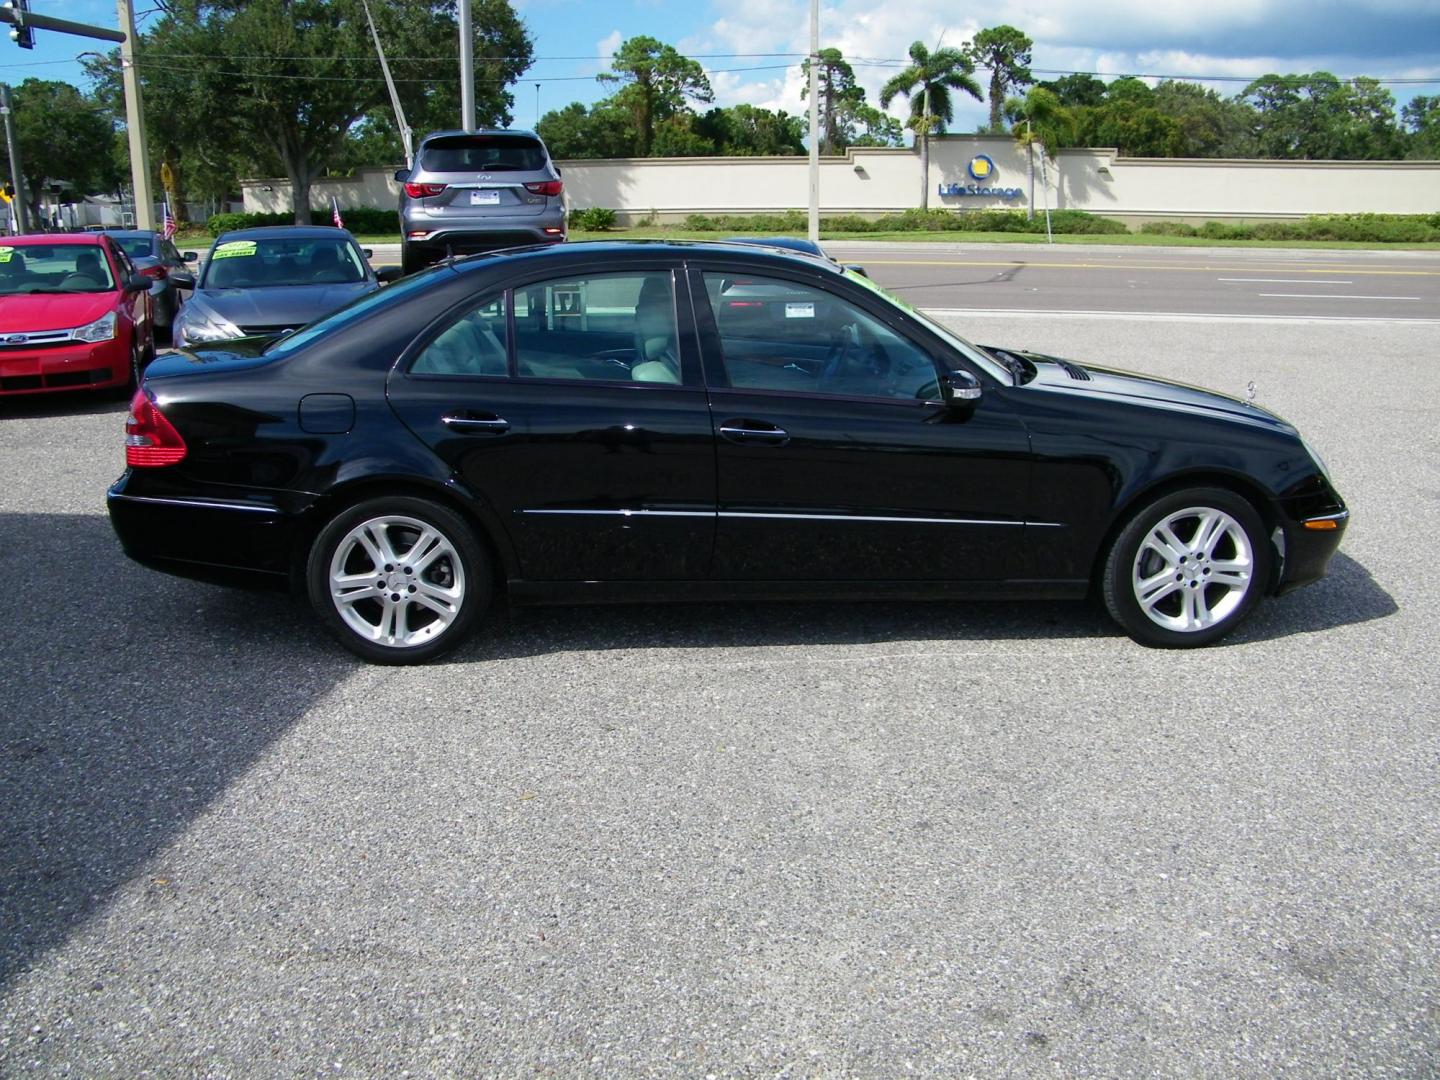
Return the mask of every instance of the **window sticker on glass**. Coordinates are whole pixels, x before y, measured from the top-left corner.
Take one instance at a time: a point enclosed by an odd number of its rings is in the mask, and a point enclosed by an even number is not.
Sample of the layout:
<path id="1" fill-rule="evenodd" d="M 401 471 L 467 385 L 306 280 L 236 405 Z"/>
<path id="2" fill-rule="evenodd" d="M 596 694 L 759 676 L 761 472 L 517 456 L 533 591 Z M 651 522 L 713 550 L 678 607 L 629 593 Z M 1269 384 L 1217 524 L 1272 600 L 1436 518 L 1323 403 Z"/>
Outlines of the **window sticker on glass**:
<path id="1" fill-rule="evenodd" d="M 470 201 L 472 205 L 498 205 L 500 201 L 500 191 L 492 189 L 482 189 L 480 190 L 472 190 L 470 194 Z"/>
<path id="2" fill-rule="evenodd" d="M 791 302 L 785 304 L 785 316 L 787 319 L 798 318 L 815 318 L 815 305 L 812 303 L 795 303 Z"/>
<path id="3" fill-rule="evenodd" d="M 212 255 L 212 259 L 217 259 L 252 256 L 256 254 L 257 247 L 255 241 L 231 241 L 218 246 Z"/>
<path id="4" fill-rule="evenodd" d="M 9 263 L 12 259 L 14 249 L 11 247 L 0 247 L 0 263 Z"/>

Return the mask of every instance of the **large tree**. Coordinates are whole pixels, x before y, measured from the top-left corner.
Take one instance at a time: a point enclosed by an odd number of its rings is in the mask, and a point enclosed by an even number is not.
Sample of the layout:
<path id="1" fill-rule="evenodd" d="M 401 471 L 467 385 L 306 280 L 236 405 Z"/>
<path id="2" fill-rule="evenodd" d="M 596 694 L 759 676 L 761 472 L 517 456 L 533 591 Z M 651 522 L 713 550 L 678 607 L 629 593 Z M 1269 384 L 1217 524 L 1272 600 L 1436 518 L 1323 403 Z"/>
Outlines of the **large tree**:
<path id="1" fill-rule="evenodd" d="M 853 131 L 853 116 L 855 108 L 864 102 L 864 90 L 857 83 L 854 71 L 838 48 L 827 48 L 819 52 L 816 74 L 821 154 L 832 155 L 845 148 Z M 802 100 L 808 99 L 809 87 L 810 59 L 806 58 L 802 64 Z"/>
<path id="2" fill-rule="evenodd" d="M 1407 154 L 1411 158 L 1432 160 L 1440 158 L 1440 96 L 1417 96 L 1402 108 L 1401 116 L 1410 135 L 1410 142 Z"/>
<path id="3" fill-rule="evenodd" d="M 600 82 L 620 87 L 613 99 L 631 112 L 637 134 L 637 151 L 639 156 L 649 156 L 657 125 L 685 110 L 688 101 L 711 103 L 714 95 L 703 69 L 699 63 L 681 54 L 672 46 L 643 35 L 625 40 L 613 55 L 611 70 L 597 76 Z"/>
<path id="4" fill-rule="evenodd" d="M 921 41 L 915 41 L 909 48 L 910 65 L 886 82 L 880 93 L 880 103 L 883 109 L 897 96 L 906 96 L 909 100 L 911 119 L 908 125 L 915 131 L 920 146 L 921 168 L 921 208 L 928 208 L 929 182 L 929 135 L 942 132 L 955 115 L 951 90 L 963 91 L 977 100 L 983 100 L 982 91 L 973 77 L 974 63 L 963 51 L 952 48 L 938 48 L 932 53 Z"/>
<path id="5" fill-rule="evenodd" d="M 166 109 L 189 111 L 183 143 L 198 155 L 215 146 L 238 149 L 256 145 L 275 158 L 289 177 L 296 223 L 309 223 L 309 187 L 326 169 L 344 161 L 351 129 L 389 103 L 361 0 L 165 0 L 163 17 L 140 43 L 141 65 L 172 65 L 177 84 L 168 93 L 158 85 L 147 104 L 147 119 Z M 439 75 L 434 57 L 458 56 L 455 0 L 393 0 L 371 6 L 409 115 L 425 116 L 427 103 L 459 100 L 452 68 Z M 527 68 L 534 44 L 507 0 L 473 0 L 473 16 L 477 121 L 482 124 L 508 124 L 513 97 L 507 88 Z M 448 124 L 458 127 L 458 104 Z"/>
<path id="6" fill-rule="evenodd" d="M 40 200 L 46 181 L 68 181 L 81 194 L 115 190 L 120 179 L 111 150 L 114 122 L 102 100 L 86 95 L 69 83 L 31 78 L 14 88 L 12 95 L 13 123 L 32 211 L 38 217 Z"/>
<path id="7" fill-rule="evenodd" d="M 1033 41 L 1021 31 L 1011 26 L 1003 24 L 977 32 L 966 51 L 974 65 L 989 69 L 991 74 L 989 90 L 990 112 L 989 128 L 993 133 L 1003 131 L 1002 116 L 1004 102 L 1010 93 L 1035 82 L 1030 66 Z"/>
<path id="8" fill-rule="evenodd" d="M 1265 156 L 1277 158 L 1323 159 L 1374 159 L 1398 157 L 1402 149 L 1402 136 L 1395 119 L 1393 96 L 1372 78 L 1356 78 L 1345 82 L 1324 71 L 1306 74 L 1266 76 L 1251 83 L 1240 97 L 1255 109 L 1255 135 Z"/>

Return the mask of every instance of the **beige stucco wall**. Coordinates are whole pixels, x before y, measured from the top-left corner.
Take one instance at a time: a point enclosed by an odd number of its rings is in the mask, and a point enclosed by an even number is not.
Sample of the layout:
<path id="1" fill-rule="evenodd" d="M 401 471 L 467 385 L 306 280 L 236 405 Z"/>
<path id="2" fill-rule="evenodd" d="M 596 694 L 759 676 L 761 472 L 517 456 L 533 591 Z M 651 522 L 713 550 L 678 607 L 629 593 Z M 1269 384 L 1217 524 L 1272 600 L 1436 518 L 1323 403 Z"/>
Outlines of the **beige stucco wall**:
<path id="1" fill-rule="evenodd" d="M 1300 162 L 1124 158 L 1107 149 L 1063 150 L 1047 170 L 1048 184 L 1042 184 L 1037 164 L 1034 205 L 1079 209 L 1132 221 L 1151 219 L 1262 219 L 1351 212 L 1426 213 L 1440 211 L 1440 162 Z M 690 213 L 751 213 L 805 208 L 809 199 L 807 159 L 791 158 L 695 158 L 560 162 L 571 208 L 607 207 L 631 221 L 654 213 L 660 221 L 674 221 Z M 1027 206 L 1029 195 L 1025 155 L 1008 139 L 953 135 L 933 141 L 928 186 L 930 205 L 960 210 Z M 858 149 L 821 161 L 821 212 L 879 214 L 920 205 L 919 155 L 912 149 Z M 321 180 L 312 187 L 312 206 L 325 208 L 334 194 L 343 206 L 395 207 L 399 191 L 391 167 L 365 169 L 354 177 Z M 290 209 L 289 184 L 282 179 L 243 181 L 246 210 L 284 212 Z M 1018 197 L 940 195 L 941 184 L 1020 190 Z M 997 167 L 992 177 L 980 183 L 967 174 L 969 163 L 978 154 L 988 155 Z"/>

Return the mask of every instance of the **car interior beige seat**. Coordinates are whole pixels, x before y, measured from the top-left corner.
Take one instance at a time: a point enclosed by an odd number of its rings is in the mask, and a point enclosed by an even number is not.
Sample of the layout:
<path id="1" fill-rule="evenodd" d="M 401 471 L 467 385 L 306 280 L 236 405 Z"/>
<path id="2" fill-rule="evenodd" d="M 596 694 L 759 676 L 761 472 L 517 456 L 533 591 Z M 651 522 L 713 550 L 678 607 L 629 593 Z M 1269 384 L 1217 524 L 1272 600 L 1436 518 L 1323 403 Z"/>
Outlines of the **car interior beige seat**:
<path id="1" fill-rule="evenodd" d="M 675 336 L 675 314 L 669 281 L 662 275 L 648 275 L 641 289 L 635 311 L 635 342 L 636 360 L 631 369 L 631 378 L 638 382 L 680 384 L 681 378 Z"/>

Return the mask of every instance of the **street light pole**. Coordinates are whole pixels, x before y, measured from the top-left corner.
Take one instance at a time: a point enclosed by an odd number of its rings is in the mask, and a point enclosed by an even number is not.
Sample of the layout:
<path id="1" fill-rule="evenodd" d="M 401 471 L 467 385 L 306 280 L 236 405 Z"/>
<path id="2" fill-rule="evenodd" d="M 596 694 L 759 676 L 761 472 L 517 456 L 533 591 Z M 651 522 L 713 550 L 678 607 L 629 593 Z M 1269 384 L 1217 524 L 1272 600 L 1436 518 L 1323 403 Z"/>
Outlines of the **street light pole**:
<path id="1" fill-rule="evenodd" d="M 818 89 L 819 49 L 819 0 L 811 0 L 810 11 L 809 116 L 810 135 L 809 168 L 808 237 L 812 243 L 819 243 L 819 143 L 821 136 L 819 129 Z"/>
<path id="2" fill-rule="evenodd" d="M 473 37 L 471 23 L 471 0 L 459 0 L 458 9 L 459 35 L 459 54 L 461 85 L 461 126 L 464 131 L 472 132 L 476 129 L 475 114 L 474 64 L 473 55 Z"/>
<path id="3" fill-rule="evenodd" d="M 14 133 L 11 120 L 12 110 L 9 85 L 0 84 L 0 114 L 3 114 L 6 144 L 9 157 L 11 180 L 14 191 L 12 206 L 14 213 L 17 234 L 25 234 L 27 230 L 28 203 L 17 142 Z"/>
<path id="4" fill-rule="evenodd" d="M 135 228 L 146 230 L 155 230 L 154 203 L 151 190 L 148 147 L 144 125 L 142 95 L 135 63 L 135 27 L 132 0 L 116 0 L 120 27 L 125 36 L 121 44 L 121 63 L 126 111 L 126 120 L 135 207 Z"/>

